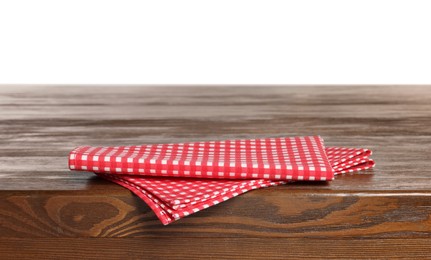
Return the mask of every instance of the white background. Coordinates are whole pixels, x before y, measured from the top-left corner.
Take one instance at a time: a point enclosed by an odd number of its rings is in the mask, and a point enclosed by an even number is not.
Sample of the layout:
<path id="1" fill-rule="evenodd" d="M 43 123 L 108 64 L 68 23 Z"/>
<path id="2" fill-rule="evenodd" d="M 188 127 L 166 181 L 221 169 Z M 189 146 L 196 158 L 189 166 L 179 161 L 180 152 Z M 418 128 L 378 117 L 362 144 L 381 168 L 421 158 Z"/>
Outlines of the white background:
<path id="1" fill-rule="evenodd" d="M 296 1 L 248 0 L 218 0 L 214 1 L 196 0 L 155 1 L 105 0 L 74 0 L 68 1 L 54 0 L 0 1 L 0 83 L 67 84 L 315 84 L 431 84 L 431 1 L 400 0 L 300 0 Z"/>

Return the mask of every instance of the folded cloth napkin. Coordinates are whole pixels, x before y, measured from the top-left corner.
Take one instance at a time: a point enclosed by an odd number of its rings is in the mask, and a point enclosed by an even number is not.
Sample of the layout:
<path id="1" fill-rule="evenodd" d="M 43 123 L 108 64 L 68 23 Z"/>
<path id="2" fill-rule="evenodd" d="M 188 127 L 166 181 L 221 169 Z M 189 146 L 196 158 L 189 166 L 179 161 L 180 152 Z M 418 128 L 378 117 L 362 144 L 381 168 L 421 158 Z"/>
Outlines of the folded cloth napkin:
<path id="1" fill-rule="evenodd" d="M 374 166 L 374 161 L 369 158 L 371 151 L 366 149 L 331 147 L 324 148 L 323 138 L 317 136 L 270 138 L 260 139 L 236 140 L 132 146 L 104 147 L 93 147 L 85 146 L 74 149 L 69 156 L 69 168 L 73 170 L 92 171 L 99 176 L 116 183 L 130 190 L 146 202 L 152 209 L 164 225 L 168 224 L 178 219 L 254 189 L 284 184 L 288 182 L 300 180 L 309 181 L 325 181 L 334 179 L 335 175 L 343 173 L 367 169 Z"/>

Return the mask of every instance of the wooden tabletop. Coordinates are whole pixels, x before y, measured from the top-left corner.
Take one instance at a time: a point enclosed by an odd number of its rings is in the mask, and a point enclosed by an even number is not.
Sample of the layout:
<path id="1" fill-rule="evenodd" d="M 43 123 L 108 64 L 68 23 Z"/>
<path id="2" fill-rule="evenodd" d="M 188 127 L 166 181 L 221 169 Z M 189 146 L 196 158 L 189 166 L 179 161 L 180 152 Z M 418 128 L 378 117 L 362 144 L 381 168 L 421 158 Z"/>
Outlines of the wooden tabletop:
<path id="1" fill-rule="evenodd" d="M 116 258 L 171 257 L 261 258 L 276 257 L 382 258 L 391 257 L 431 257 L 431 86 L 290 86 L 286 87 L 264 86 L 237 87 L 219 86 L 208 87 L 94 86 L 4 86 L 0 90 L 0 256 L 13 257 L 51 256 L 67 258 L 71 256 Z M 104 146 L 288 136 L 321 135 L 327 146 L 362 147 L 371 149 L 377 165 L 373 170 L 339 176 L 332 182 L 305 183 L 301 182 L 253 191 L 187 217 L 164 227 L 145 203 L 126 189 L 96 177 L 92 173 L 68 171 L 67 156 L 70 150 L 81 145 Z"/>

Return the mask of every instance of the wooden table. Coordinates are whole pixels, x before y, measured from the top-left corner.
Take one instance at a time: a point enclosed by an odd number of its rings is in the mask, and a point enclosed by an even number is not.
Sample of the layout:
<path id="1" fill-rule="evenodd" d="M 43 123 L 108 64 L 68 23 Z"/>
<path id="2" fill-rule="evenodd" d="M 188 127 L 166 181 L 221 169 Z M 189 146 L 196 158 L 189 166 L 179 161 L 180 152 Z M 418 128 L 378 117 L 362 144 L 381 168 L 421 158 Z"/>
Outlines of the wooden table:
<path id="1" fill-rule="evenodd" d="M 373 86 L 263 87 L 101 87 L 0 86 L 0 259 L 41 258 L 65 259 L 75 257 L 101 259 L 121 258 L 130 259 L 178 257 L 202 258 L 211 256 L 217 258 L 261 259 L 294 257 L 327 258 L 431 258 L 431 87 Z M 367 147 L 373 150 L 377 167 L 360 174 L 346 174 L 329 183 L 298 183 L 253 191 L 192 215 L 164 227 L 149 208 L 128 190 L 87 173 L 70 172 L 67 167 L 67 153 L 76 146 L 85 145 L 103 146 L 263 137 L 292 136 L 297 135 L 321 135 L 329 146 Z"/>

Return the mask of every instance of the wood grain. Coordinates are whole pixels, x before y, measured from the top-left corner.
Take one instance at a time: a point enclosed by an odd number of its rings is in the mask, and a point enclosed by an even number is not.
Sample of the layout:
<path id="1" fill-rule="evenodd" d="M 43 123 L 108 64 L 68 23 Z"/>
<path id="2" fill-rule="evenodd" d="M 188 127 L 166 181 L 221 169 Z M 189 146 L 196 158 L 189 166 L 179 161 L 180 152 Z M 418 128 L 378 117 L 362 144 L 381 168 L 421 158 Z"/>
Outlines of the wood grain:
<path id="1" fill-rule="evenodd" d="M 259 238 L 214 238 L 186 239 L 180 240 L 173 238 L 156 238 L 148 239 L 126 238 L 122 239 L 106 238 L 93 239 L 83 238 L 72 239 L 68 238 L 52 239 L 0 239 L 0 249 L 5 259 L 209 259 L 325 259 L 429 259 L 429 253 L 431 246 L 428 239 L 413 239 L 409 240 L 397 239 L 358 239 L 354 240 L 338 239 L 293 239 L 267 238 L 263 241 Z"/>
<path id="2" fill-rule="evenodd" d="M 431 193 L 357 193 L 347 192 L 339 193 L 292 191 L 280 189 L 270 189 L 263 195 L 257 192 L 251 192 L 200 212 L 165 227 L 161 225 L 149 208 L 137 198 L 133 196 L 111 195 L 81 195 L 75 192 L 62 195 L 50 193 L 41 193 L 37 195 L 17 194 L 10 196 L 0 204 L 2 223 L 0 227 L 0 237 L 142 237 L 226 237 L 253 237 L 330 238 L 334 239 L 342 237 L 351 238 L 429 238 L 431 234 Z"/>
<path id="3" fill-rule="evenodd" d="M 176 248 L 175 239 L 188 241 L 196 246 L 183 251 L 198 257 L 202 255 L 199 247 L 208 247 L 212 244 L 225 248 L 227 256 L 245 258 L 233 244 L 281 241 L 275 245 L 290 244 L 293 249 L 283 252 L 282 256 L 291 256 L 300 251 L 302 241 L 317 241 L 322 247 L 330 245 L 326 241 L 338 241 L 333 247 L 334 258 L 342 258 L 343 253 L 354 258 L 366 258 L 366 254 L 350 252 L 349 247 L 362 245 L 365 253 L 378 252 L 375 257 L 394 256 L 430 256 L 423 246 L 431 243 L 431 86 L 364 86 L 214 87 L 169 87 L 95 86 L 87 88 L 76 86 L 0 86 L 0 240 L 5 241 L 23 241 L 28 247 L 22 252 L 22 256 L 44 245 L 58 256 L 69 241 L 84 246 L 91 242 L 100 249 L 104 240 L 115 248 L 125 241 L 137 241 L 131 247 L 141 244 L 143 249 L 151 251 L 159 243 L 172 243 L 172 248 Z M 98 178 L 91 173 L 72 173 L 67 168 L 67 153 L 78 145 L 122 145 L 277 136 L 318 135 L 324 138 L 327 146 L 367 147 L 373 150 L 377 165 L 375 169 L 359 174 L 346 174 L 329 183 L 298 183 L 254 191 L 192 215 L 167 226 L 162 226 L 150 209 L 127 190 Z M 406 241 L 406 251 L 397 252 L 400 241 Z M 165 252 L 167 256 L 174 256 L 173 249 Z M 12 254 L 13 250 L 9 249 L 0 254 Z M 207 254 L 217 252 L 209 248 Z M 58 244 L 58 250 L 49 244 Z M 30 238 L 38 238 L 39 244 Z"/>

